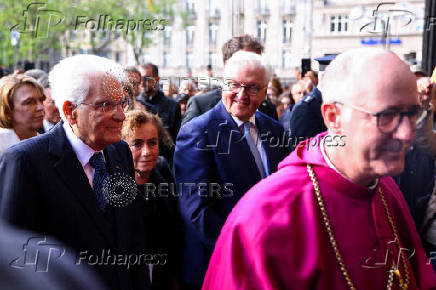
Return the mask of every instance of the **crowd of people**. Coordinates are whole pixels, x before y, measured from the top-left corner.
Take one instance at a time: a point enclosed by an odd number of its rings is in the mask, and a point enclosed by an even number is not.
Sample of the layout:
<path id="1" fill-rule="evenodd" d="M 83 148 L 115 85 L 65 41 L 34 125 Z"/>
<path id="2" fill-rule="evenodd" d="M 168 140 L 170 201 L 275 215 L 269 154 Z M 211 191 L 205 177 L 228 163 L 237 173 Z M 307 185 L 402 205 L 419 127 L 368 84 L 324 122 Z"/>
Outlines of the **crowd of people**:
<path id="1" fill-rule="evenodd" d="M 436 264 L 436 138 L 434 112 L 436 101 L 436 73 L 430 78 L 423 72 L 412 73 L 409 66 L 391 52 L 375 49 L 353 49 L 337 56 L 319 79 L 317 71 L 295 72 L 295 82 L 282 84 L 265 60 L 261 41 L 249 35 L 231 37 L 222 47 L 224 67 L 221 85 L 205 85 L 194 79 L 186 79 L 177 87 L 171 81 L 162 86 L 157 65 L 150 63 L 125 67 L 105 58 L 93 55 L 77 55 L 63 59 L 48 73 L 38 70 L 19 72 L 0 77 L 0 230 L 14 237 L 14 243 L 7 241 L 8 252 L 0 252 L 0 262 L 23 246 L 28 238 L 14 232 L 21 229 L 54 238 L 77 255 L 74 263 L 64 264 L 51 276 L 26 275 L 26 279 L 42 280 L 55 289 L 189 289 L 436 289 L 436 275 L 431 263 Z M 1 284 L 17 290 L 22 278 L 14 273 L 3 278 Z M 17 270 L 2 264 L 1 272 Z M 84 260 L 85 268 L 76 265 Z"/>

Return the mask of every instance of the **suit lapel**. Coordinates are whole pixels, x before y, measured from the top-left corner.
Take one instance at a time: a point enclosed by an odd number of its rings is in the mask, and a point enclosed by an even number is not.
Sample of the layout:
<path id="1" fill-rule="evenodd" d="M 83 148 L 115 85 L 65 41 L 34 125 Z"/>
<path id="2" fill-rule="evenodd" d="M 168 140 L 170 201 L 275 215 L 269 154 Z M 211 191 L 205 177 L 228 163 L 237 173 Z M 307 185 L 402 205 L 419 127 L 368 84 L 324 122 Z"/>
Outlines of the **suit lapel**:
<path id="1" fill-rule="evenodd" d="M 131 212 L 136 209 L 131 204 L 119 207 L 111 206 L 110 207 L 113 211 L 117 232 L 117 238 L 118 248 L 121 250 L 129 248 L 129 245 L 132 240 L 130 237 L 132 237 L 134 225 L 139 221 L 132 220 L 132 216 L 136 216 Z M 129 171 L 126 164 L 122 162 L 120 153 L 116 149 L 115 145 L 109 145 L 103 152 L 105 157 L 106 165 L 109 175 L 113 178 L 120 175 L 124 177 L 132 178 L 133 185 L 134 185 L 136 191 L 136 184 L 133 178 L 129 174 L 128 176 Z"/>
<path id="2" fill-rule="evenodd" d="M 113 246 L 113 241 L 111 235 L 111 231 L 110 226 L 98 207 L 94 192 L 89 184 L 89 181 L 68 140 L 62 126 L 63 122 L 59 122 L 59 124 L 50 131 L 51 136 L 49 142 L 49 153 L 55 155 L 58 159 L 54 164 L 54 168 L 65 184 L 68 192 L 69 192 L 77 198 L 78 202 L 86 211 L 100 232 L 105 236 L 109 243 Z"/>
<path id="3" fill-rule="evenodd" d="M 251 153 L 249 146 L 243 134 L 238 128 L 236 123 L 226 109 L 223 103 L 219 102 L 215 108 L 216 112 L 214 120 L 218 123 L 208 127 L 216 130 L 211 139 L 209 140 L 219 140 L 219 143 L 216 149 L 216 154 L 222 154 L 224 159 L 227 157 L 233 168 L 240 168 L 245 174 L 251 178 L 255 177 L 257 181 L 260 180 L 261 176 L 256 164 L 254 157 Z M 239 169 L 234 171 L 239 173 Z"/>

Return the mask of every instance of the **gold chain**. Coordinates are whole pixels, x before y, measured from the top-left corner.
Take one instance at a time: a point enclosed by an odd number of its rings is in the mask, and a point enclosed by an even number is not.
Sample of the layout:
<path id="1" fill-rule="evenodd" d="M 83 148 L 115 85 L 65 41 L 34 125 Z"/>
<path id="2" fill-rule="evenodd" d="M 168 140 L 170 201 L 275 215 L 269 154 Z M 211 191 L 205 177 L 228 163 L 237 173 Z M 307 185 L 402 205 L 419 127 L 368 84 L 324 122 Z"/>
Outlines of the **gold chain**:
<path id="1" fill-rule="evenodd" d="M 339 250 L 335 236 L 326 210 L 324 201 L 320 191 L 319 184 L 312 167 L 310 164 L 307 164 L 307 170 L 312 181 L 315 193 L 322 217 L 323 221 L 325 227 L 329 237 L 330 243 L 335 253 L 336 259 L 340 267 L 343 276 L 346 282 L 350 289 L 355 290 L 356 289 L 346 268 L 341 254 Z M 389 271 L 387 282 L 387 288 L 388 290 L 392 289 L 394 274 L 398 279 L 400 288 L 404 289 L 408 289 L 409 278 L 409 274 L 407 264 L 407 260 L 404 253 L 401 250 L 399 236 L 388 207 L 385 199 L 380 187 L 378 187 L 382 202 L 390 225 L 396 239 L 398 243 L 404 268 L 406 273 L 405 281 L 404 283 L 399 270 L 394 263 Z"/>

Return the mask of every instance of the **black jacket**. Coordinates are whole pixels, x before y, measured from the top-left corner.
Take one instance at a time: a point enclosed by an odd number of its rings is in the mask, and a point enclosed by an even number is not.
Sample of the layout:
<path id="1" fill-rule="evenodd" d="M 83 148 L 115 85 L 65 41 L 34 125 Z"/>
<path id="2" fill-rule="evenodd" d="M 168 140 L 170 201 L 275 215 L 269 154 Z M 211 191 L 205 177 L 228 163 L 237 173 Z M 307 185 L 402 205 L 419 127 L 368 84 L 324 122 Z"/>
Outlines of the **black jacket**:
<path id="1" fill-rule="evenodd" d="M 53 129 L 46 133 L 23 141 L 7 149 L 0 157 L 0 216 L 11 224 L 43 234 L 52 236 L 76 251 L 79 257 L 88 258 L 105 256 L 93 266 L 107 287 L 114 290 L 149 289 L 149 280 L 146 274 L 148 267 L 144 261 L 141 266 L 132 265 L 128 268 L 120 262 L 113 265 L 108 252 L 122 256 L 146 254 L 147 248 L 145 238 L 147 234 L 140 212 L 140 203 L 137 198 L 131 203 L 121 207 L 107 206 L 105 214 L 99 208 L 95 194 L 83 169 L 64 131 L 63 122 L 59 122 Z M 115 182 L 121 177 L 134 182 L 134 168 L 130 150 L 126 142 L 120 141 L 109 146 L 103 150 L 108 172 Z M 82 263 L 87 262 L 83 258 Z"/>
<path id="2" fill-rule="evenodd" d="M 166 161 L 159 158 L 158 163 L 151 173 L 149 182 L 144 185 L 138 185 L 138 190 L 142 200 L 142 211 L 147 228 L 150 234 L 147 243 L 152 253 L 162 253 L 166 256 L 165 265 L 157 265 L 153 266 L 152 275 L 152 289 L 170 289 L 173 284 L 180 280 L 181 267 L 183 243 L 183 224 L 180 213 L 178 202 L 179 191 L 178 186 L 174 183 L 174 179 Z"/>

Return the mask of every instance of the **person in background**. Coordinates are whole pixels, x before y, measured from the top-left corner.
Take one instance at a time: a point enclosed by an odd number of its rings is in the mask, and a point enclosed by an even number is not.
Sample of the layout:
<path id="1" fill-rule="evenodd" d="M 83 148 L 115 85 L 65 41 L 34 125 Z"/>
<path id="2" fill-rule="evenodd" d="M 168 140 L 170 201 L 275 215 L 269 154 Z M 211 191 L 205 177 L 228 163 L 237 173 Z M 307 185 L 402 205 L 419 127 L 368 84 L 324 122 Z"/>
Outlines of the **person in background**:
<path id="1" fill-rule="evenodd" d="M 280 82 L 278 78 L 274 76 L 268 84 L 267 93 L 267 98 L 273 102 L 274 104 L 274 100 L 278 100 L 279 94 L 280 96 L 283 92 L 283 90 Z"/>
<path id="2" fill-rule="evenodd" d="M 294 148 L 302 141 L 312 137 L 324 131 L 327 129 L 321 113 L 322 95 L 320 90 L 316 86 L 318 83 L 318 76 L 316 72 L 312 71 L 307 71 L 304 79 L 308 84 L 307 89 L 308 93 L 299 101 L 295 105 L 291 111 L 289 128 L 290 132 L 290 139 L 294 146 Z"/>
<path id="3" fill-rule="evenodd" d="M 167 96 L 173 99 L 175 99 L 177 96 L 178 92 L 178 88 L 174 83 L 172 80 L 169 80 L 162 85 L 162 90 L 165 96 Z"/>
<path id="4" fill-rule="evenodd" d="M 43 103 L 45 99 L 44 90 L 42 87 L 34 78 L 20 74 L 6 76 L 0 79 L 0 154 L 6 149 L 22 140 L 37 136 L 38 130 L 43 127 L 44 113 L 44 107 Z"/>
<path id="5" fill-rule="evenodd" d="M 306 83 L 304 80 L 300 80 L 292 85 L 291 88 L 291 94 L 295 104 L 299 102 L 307 93 L 306 87 Z"/>
<path id="6" fill-rule="evenodd" d="M 132 87 L 133 91 L 133 98 L 136 99 L 136 98 L 140 93 L 141 77 L 141 73 L 137 70 L 135 66 L 128 66 L 124 68 L 127 75 L 128 80 L 130 83 Z"/>
<path id="7" fill-rule="evenodd" d="M 187 103 L 190 97 L 188 94 L 179 94 L 176 99 L 176 101 L 178 102 L 179 106 L 180 104 L 182 119 L 186 113 L 186 111 Z"/>
<path id="8" fill-rule="evenodd" d="M 195 83 L 191 80 L 193 79 L 186 79 L 182 81 L 179 88 L 179 94 L 185 94 L 190 96 L 188 97 L 191 97 L 195 95 L 197 91 L 197 87 Z"/>
<path id="9" fill-rule="evenodd" d="M 33 69 L 25 72 L 25 75 L 33 78 L 43 87 L 45 96 L 46 97 L 43 103 L 44 109 L 44 114 L 43 127 L 38 130 L 38 133 L 42 134 L 49 131 L 52 128 L 61 120 L 58 108 L 55 106 L 54 102 L 51 97 L 51 90 L 49 86 L 48 74 L 45 71 L 37 69 Z"/>
<path id="10" fill-rule="evenodd" d="M 283 109 L 282 113 L 280 115 L 279 110 L 278 111 L 279 121 L 282 125 L 284 128 L 285 132 L 289 132 L 290 120 L 291 111 L 293 107 L 295 104 L 294 100 L 291 95 L 291 92 L 288 90 L 284 92 L 279 96 L 279 100 Z M 281 107 L 277 106 L 277 108 Z"/>
<path id="11" fill-rule="evenodd" d="M 165 143 L 169 146 L 173 145 L 171 138 L 158 116 L 148 112 L 134 110 L 127 113 L 122 130 L 122 139 L 128 143 L 132 154 L 135 171 L 135 180 L 139 194 L 142 198 L 144 220 L 149 231 L 147 238 L 147 244 L 151 253 L 163 253 L 167 254 L 166 264 L 151 267 L 152 289 L 176 289 L 180 279 L 183 226 L 181 219 L 178 203 L 177 192 L 169 189 L 175 182 L 168 164 L 164 159 L 159 158 L 159 143 Z M 160 190 L 165 186 L 166 190 Z"/>
<path id="12" fill-rule="evenodd" d="M 150 62 L 141 66 L 142 85 L 143 91 L 136 99 L 146 106 L 150 111 L 158 115 L 162 120 L 166 129 L 168 130 L 173 140 L 175 140 L 181 124 L 181 116 L 180 107 L 175 100 L 164 95 L 164 94 L 159 88 L 159 74 L 158 67 Z"/>

